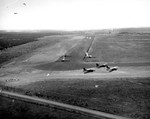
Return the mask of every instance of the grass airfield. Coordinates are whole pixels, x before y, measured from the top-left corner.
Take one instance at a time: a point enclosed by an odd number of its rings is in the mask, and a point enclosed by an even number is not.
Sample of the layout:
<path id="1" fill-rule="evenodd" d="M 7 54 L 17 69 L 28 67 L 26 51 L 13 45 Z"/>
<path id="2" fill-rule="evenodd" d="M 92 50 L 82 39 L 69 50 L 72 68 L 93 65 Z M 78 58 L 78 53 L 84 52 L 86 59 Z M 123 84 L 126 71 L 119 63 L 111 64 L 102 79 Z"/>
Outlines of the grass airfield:
<path id="1" fill-rule="evenodd" d="M 143 32 L 135 29 L 131 30 L 127 29 L 128 30 L 117 30 L 110 33 L 106 31 L 104 32 L 87 33 L 83 33 L 48 36 L 43 36 L 36 39 L 36 41 L 31 42 L 10 48 L 6 49 L 5 51 L 1 51 L 0 56 L 5 56 L 7 55 L 12 58 L 6 62 L 3 63 L 0 69 L 0 81 L 2 85 L 11 86 L 11 87 L 20 88 L 26 91 L 30 91 L 34 95 L 39 92 L 43 98 L 47 98 L 61 102 L 85 107 L 131 118 L 140 119 L 148 119 L 150 115 L 148 114 L 150 102 L 149 95 L 150 88 L 149 84 L 150 72 L 150 35 L 149 30 Z M 119 66 L 118 70 L 110 73 L 103 68 L 98 69 L 94 66 L 97 62 L 101 64 L 106 63 L 111 66 Z M 92 73 L 84 74 L 82 70 L 83 67 L 96 69 L 96 71 Z M 86 51 L 94 57 L 92 58 L 84 58 Z M 66 62 L 61 62 L 62 56 L 66 54 Z M 15 78 L 20 79 L 17 81 L 5 81 L 10 79 Z"/>

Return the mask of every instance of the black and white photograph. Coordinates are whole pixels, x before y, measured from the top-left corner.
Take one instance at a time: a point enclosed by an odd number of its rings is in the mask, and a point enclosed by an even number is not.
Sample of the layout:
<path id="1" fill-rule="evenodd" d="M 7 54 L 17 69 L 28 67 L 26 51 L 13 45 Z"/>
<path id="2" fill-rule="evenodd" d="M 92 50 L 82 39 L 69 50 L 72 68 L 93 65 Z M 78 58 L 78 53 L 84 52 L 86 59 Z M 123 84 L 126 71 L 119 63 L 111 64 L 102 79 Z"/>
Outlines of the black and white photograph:
<path id="1" fill-rule="evenodd" d="M 150 119 L 150 0 L 0 0 L 0 119 Z"/>

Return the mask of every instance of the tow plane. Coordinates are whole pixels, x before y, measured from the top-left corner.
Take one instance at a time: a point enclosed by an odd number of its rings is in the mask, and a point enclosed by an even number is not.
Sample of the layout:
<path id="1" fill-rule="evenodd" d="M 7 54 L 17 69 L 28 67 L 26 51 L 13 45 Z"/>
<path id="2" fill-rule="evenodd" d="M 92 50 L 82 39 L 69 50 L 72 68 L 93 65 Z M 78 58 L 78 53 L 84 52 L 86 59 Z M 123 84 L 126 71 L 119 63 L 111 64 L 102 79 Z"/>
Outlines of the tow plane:
<path id="1" fill-rule="evenodd" d="M 106 68 L 108 71 L 110 68 L 106 63 L 101 65 L 97 63 L 96 62 L 96 67 L 99 68 Z"/>
<path id="2" fill-rule="evenodd" d="M 112 72 L 118 70 L 118 66 L 112 67 L 108 66 L 106 63 L 101 65 L 97 63 L 96 62 L 96 67 L 99 68 L 104 68 L 102 67 L 107 68 L 105 69 L 109 72 Z"/>
<path id="3" fill-rule="evenodd" d="M 83 68 L 83 73 L 85 74 L 86 73 L 90 73 L 95 71 L 96 70 L 92 69 Z"/>

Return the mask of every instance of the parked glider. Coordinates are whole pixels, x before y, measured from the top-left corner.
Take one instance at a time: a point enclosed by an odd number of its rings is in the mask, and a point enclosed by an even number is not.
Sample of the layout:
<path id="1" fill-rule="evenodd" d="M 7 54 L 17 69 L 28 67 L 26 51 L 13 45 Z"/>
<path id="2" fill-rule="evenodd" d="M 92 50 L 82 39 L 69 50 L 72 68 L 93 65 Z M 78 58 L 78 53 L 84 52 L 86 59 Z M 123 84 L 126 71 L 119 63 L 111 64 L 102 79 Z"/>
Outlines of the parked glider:
<path id="1" fill-rule="evenodd" d="M 92 58 L 92 55 L 89 55 L 88 52 L 85 52 L 85 57 L 88 58 Z"/>

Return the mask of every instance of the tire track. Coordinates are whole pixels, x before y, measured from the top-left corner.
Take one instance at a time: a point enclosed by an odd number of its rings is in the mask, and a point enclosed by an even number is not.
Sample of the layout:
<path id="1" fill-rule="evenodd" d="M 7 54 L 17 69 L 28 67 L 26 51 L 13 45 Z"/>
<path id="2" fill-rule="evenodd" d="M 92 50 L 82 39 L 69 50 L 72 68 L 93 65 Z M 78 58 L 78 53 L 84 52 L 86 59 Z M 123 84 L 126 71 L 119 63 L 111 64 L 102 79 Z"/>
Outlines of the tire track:
<path id="1" fill-rule="evenodd" d="M 90 44 L 87 50 L 87 52 L 89 52 L 92 45 L 95 38 L 95 36 L 91 36 L 92 39 Z"/>

